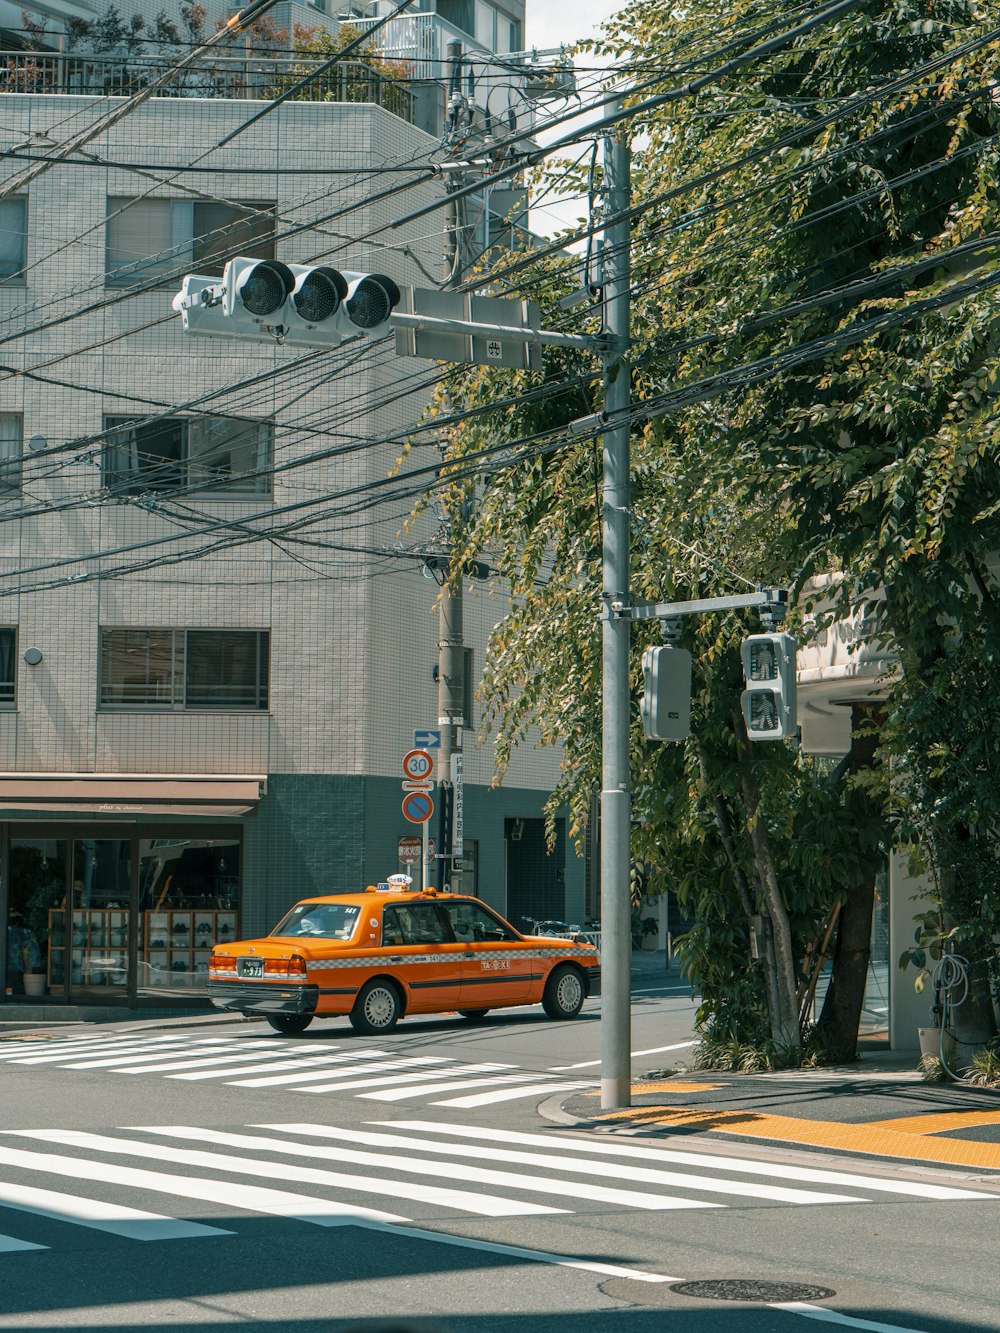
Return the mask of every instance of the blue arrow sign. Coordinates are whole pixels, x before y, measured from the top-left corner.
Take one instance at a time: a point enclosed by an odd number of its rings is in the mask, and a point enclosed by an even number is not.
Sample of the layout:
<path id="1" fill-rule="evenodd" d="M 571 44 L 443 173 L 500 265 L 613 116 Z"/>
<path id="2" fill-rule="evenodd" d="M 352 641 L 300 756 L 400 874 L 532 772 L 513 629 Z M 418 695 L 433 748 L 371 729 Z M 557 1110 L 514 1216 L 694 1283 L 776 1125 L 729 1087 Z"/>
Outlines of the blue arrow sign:
<path id="1" fill-rule="evenodd" d="M 427 749 L 440 748 L 441 744 L 441 733 L 440 729 L 425 729 L 421 730 L 414 730 L 413 735 L 413 740 L 414 748 Z"/>

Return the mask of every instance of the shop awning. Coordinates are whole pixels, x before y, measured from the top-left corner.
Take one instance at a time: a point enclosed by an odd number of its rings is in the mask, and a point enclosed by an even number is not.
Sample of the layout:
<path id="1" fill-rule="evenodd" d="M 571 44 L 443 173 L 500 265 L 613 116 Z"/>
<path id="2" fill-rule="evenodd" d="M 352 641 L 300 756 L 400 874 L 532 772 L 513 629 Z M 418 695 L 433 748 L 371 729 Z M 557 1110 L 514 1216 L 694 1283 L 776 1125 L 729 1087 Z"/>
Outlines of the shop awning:
<path id="1" fill-rule="evenodd" d="M 150 816 L 175 815 L 209 817 L 243 816 L 254 813 L 261 798 L 266 794 L 266 777 L 257 775 L 68 774 L 0 773 L 0 811 L 21 811 L 58 817 L 85 814 L 135 820 Z"/>

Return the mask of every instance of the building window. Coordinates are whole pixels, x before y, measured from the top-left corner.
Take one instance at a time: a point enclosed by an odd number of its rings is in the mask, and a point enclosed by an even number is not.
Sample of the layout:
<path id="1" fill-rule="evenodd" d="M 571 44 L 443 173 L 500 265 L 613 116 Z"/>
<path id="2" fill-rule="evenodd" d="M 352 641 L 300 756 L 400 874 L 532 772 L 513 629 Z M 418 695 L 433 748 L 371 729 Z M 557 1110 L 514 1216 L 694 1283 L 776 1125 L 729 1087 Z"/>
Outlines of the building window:
<path id="1" fill-rule="evenodd" d="M 108 710 L 234 710 L 267 711 L 269 696 L 269 630 L 164 630 L 104 628 L 100 632 L 100 666 L 99 705 Z"/>
<path id="2" fill-rule="evenodd" d="M 22 444 L 22 414 L 0 412 L 0 495 L 19 492 L 20 480 Z"/>
<path id="3" fill-rule="evenodd" d="M 4 285 L 25 285 L 27 197 L 23 196 L 13 196 L 0 201 L 0 282 Z"/>
<path id="4" fill-rule="evenodd" d="M 0 709 L 14 707 L 16 695 L 17 653 L 17 627 L 0 627 Z"/>
<path id="5" fill-rule="evenodd" d="M 475 36 L 474 0 L 437 0 L 437 11 L 442 19 L 471 36 Z"/>
<path id="6" fill-rule="evenodd" d="M 146 422 L 125 416 L 106 416 L 105 429 L 110 432 L 103 449 L 103 484 L 113 495 L 136 495 L 151 491 L 198 490 L 225 492 L 226 497 L 234 494 L 260 495 L 271 493 L 270 467 L 273 451 L 274 423 L 226 417 L 175 417 Z"/>
<path id="7" fill-rule="evenodd" d="M 106 256 L 106 284 L 113 287 L 178 282 L 187 270 L 220 275 L 226 261 L 236 255 L 274 259 L 274 202 L 248 202 L 242 205 L 182 200 L 152 199 L 133 200 L 122 196 L 107 197 Z"/>

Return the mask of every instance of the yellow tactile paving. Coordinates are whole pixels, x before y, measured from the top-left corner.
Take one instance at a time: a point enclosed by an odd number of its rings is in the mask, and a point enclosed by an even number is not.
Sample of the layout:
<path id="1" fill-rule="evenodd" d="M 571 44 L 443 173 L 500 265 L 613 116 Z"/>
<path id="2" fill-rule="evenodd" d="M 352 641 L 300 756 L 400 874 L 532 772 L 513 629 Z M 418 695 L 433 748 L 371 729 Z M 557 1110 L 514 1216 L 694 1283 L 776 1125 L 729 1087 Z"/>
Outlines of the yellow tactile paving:
<path id="1" fill-rule="evenodd" d="M 890 1119 L 870 1123 L 881 1128 L 916 1134 L 935 1134 L 983 1125 L 1000 1123 L 1000 1110 L 996 1111 L 981 1111 L 934 1113 L 925 1113 L 914 1116 Z"/>
<path id="2" fill-rule="evenodd" d="M 635 1124 L 661 1124 L 746 1137 L 755 1137 L 872 1155 L 1000 1170 L 1000 1144 L 936 1138 L 887 1128 L 881 1125 L 857 1124 L 798 1119 L 749 1111 L 719 1111 L 703 1108 L 686 1108 L 663 1106 L 644 1106 L 604 1114 L 600 1121 L 629 1120 Z"/>

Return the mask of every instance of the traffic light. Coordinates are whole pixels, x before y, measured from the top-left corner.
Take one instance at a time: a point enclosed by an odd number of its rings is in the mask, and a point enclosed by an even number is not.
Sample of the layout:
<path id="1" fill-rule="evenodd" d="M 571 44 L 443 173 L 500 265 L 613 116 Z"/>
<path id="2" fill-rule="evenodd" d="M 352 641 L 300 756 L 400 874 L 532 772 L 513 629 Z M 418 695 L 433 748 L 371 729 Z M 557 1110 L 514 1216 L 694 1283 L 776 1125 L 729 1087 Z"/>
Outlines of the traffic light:
<path id="1" fill-rule="evenodd" d="M 796 705 L 796 641 L 785 633 L 767 633 L 747 637 L 740 646 L 746 687 L 740 698 L 748 737 L 755 741 L 784 739 L 797 733 Z"/>
<path id="2" fill-rule="evenodd" d="M 278 341 L 292 345 L 318 347 L 336 346 L 344 339 L 361 335 L 377 339 L 388 332 L 389 319 L 402 294 L 394 280 L 384 275 L 340 271 L 328 266 L 305 266 L 238 256 L 228 262 L 221 279 L 187 275 L 172 306 L 181 312 L 185 331 L 196 335 Z"/>
<path id="3" fill-rule="evenodd" d="M 671 646 L 649 647 L 643 654 L 644 693 L 640 709 L 644 732 L 648 739 L 683 741 L 690 733 L 690 721 L 692 659 L 689 651 Z"/>

